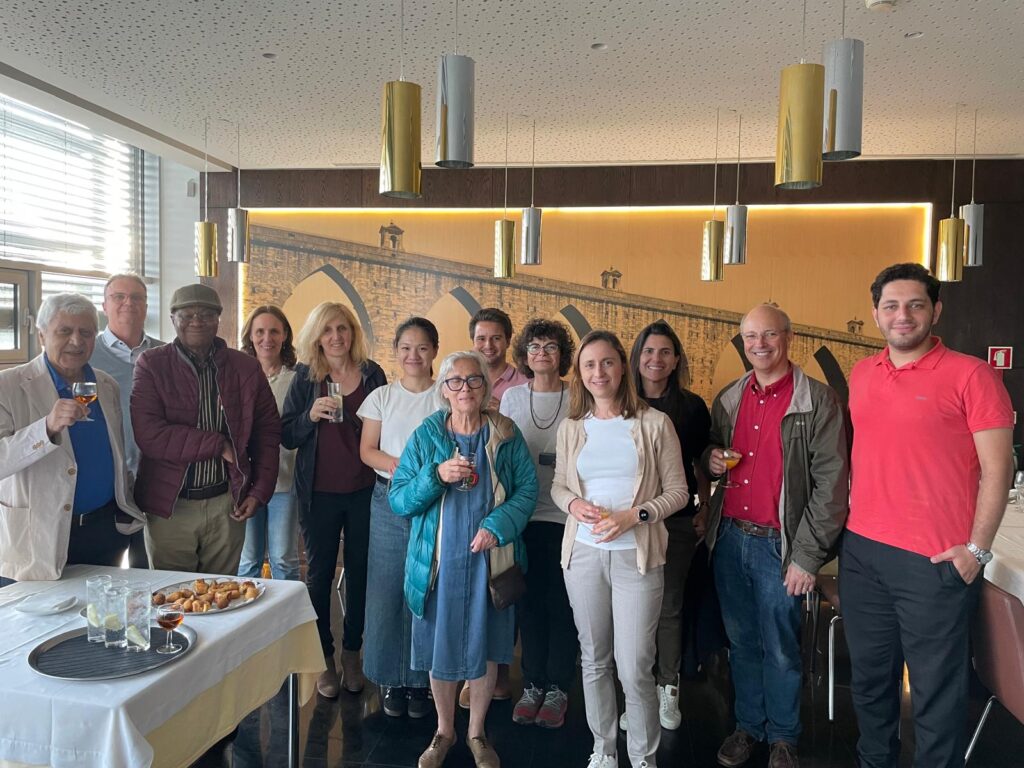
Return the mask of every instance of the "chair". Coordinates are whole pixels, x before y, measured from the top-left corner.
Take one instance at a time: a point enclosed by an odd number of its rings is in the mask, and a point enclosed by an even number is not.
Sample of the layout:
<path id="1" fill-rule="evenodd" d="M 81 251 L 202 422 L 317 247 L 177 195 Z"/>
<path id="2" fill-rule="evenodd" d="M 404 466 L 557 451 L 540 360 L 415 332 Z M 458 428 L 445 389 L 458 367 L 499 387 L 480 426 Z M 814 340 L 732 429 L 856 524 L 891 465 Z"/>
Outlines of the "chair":
<path id="1" fill-rule="evenodd" d="M 975 669 L 982 684 L 991 694 L 970 740 L 965 757 L 968 762 L 996 699 L 1019 721 L 1024 723 L 1024 604 L 1016 597 L 987 581 L 982 584 L 978 613 L 972 634 Z"/>
<path id="2" fill-rule="evenodd" d="M 812 643 L 810 672 L 813 680 L 816 667 L 816 649 L 820 606 L 822 598 L 829 603 L 834 613 L 829 622 L 828 649 L 828 705 L 829 721 L 834 721 L 835 665 L 835 648 L 836 626 L 842 619 L 838 586 L 838 559 L 833 559 L 824 565 L 816 576 L 815 588 L 808 596 L 808 609 L 811 613 L 812 627 Z"/>

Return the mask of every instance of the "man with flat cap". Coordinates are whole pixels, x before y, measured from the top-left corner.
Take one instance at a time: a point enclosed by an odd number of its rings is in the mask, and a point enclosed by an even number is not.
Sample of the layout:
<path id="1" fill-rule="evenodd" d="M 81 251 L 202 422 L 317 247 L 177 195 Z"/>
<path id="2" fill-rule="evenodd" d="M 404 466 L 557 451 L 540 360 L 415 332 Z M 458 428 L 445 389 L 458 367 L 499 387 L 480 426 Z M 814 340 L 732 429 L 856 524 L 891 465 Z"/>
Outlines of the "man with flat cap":
<path id="1" fill-rule="evenodd" d="M 208 286 L 194 283 L 175 290 L 170 307 L 176 338 L 172 343 L 144 352 L 137 362 L 131 398 L 131 416 L 141 457 L 135 489 L 135 501 L 148 514 L 146 545 L 153 568 L 223 574 L 236 574 L 244 540 L 246 520 L 272 497 L 277 479 L 281 424 L 273 394 L 256 359 L 230 348 L 217 334 L 222 305 L 216 292 Z"/>

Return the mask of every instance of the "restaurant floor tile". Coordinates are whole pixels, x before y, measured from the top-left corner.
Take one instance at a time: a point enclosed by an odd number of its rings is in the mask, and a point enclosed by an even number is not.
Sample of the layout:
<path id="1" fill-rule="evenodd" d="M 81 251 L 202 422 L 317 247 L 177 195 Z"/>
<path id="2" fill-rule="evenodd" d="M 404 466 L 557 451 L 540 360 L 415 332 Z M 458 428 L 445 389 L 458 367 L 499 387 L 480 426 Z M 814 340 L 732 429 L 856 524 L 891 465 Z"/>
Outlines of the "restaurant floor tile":
<path id="1" fill-rule="evenodd" d="M 436 719 L 390 718 L 383 713 L 377 688 L 370 685 L 358 696 L 343 691 L 335 701 L 315 695 L 300 711 L 301 767 L 306 768 L 408 768 L 416 765 L 434 730 Z M 725 652 L 710 661 L 696 679 L 681 681 L 679 702 L 684 721 L 677 731 L 663 731 L 658 756 L 662 768 L 716 766 L 715 756 L 722 740 L 732 731 L 731 686 Z M 840 633 L 837 644 L 836 721 L 830 724 L 827 716 L 826 639 L 824 631 L 818 639 L 815 675 L 807 674 L 803 691 L 803 734 L 799 745 L 801 768 L 855 768 L 856 725 L 850 700 L 848 656 Z M 488 713 L 487 730 L 505 768 L 584 768 L 593 744 L 586 720 L 578 675 L 570 700 L 565 726 L 554 731 L 511 723 L 512 702 L 495 702 Z M 287 766 L 287 693 L 284 687 L 277 696 L 242 721 L 233 743 L 212 750 L 192 768 L 275 768 Z M 971 759 L 970 768 L 1024 768 L 1024 726 L 997 703 Z M 459 741 L 445 761 L 445 768 L 472 768 L 474 762 L 464 742 L 469 713 L 459 709 L 455 720 Z M 900 768 L 912 767 L 913 733 L 909 695 L 904 695 L 902 724 L 903 746 Z M 986 694 L 974 680 L 968 715 L 972 728 L 984 705 Z M 761 748 L 748 763 L 746 768 L 764 768 L 767 764 L 767 748 Z M 628 768 L 624 732 L 619 734 L 620 767 Z M 340 607 L 335 599 L 335 636 L 340 638 Z M 517 664 L 512 671 L 514 687 L 520 684 Z"/>

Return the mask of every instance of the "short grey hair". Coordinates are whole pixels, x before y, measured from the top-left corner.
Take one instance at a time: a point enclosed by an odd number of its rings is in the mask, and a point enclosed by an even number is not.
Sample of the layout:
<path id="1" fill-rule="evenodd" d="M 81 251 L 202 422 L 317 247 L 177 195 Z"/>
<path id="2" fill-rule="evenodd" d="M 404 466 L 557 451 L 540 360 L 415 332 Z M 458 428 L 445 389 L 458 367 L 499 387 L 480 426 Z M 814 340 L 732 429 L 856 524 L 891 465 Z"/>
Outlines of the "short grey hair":
<path id="1" fill-rule="evenodd" d="M 449 411 L 451 406 L 449 401 L 443 395 L 446 386 L 444 381 L 451 376 L 455 364 L 462 360 L 471 360 L 477 365 L 484 380 L 484 397 L 482 401 L 481 411 L 485 411 L 489 404 L 493 389 L 487 370 L 487 363 L 482 354 L 474 350 L 466 350 L 452 353 L 446 356 L 440 365 L 439 372 L 435 385 L 435 392 L 442 408 Z"/>
<path id="2" fill-rule="evenodd" d="M 90 299 L 80 293 L 61 293 L 52 295 L 43 301 L 36 316 L 36 326 L 38 331 L 45 331 L 56 316 L 62 312 L 72 315 L 88 314 L 98 329 L 99 322 L 97 309 Z"/>
<path id="3" fill-rule="evenodd" d="M 104 298 L 106 299 L 107 290 L 114 281 L 124 279 L 133 280 L 139 284 L 147 294 L 147 300 L 148 298 L 148 286 L 140 275 L 133 273 L 117 273 L 109 277 L 104 286 Z"/>
<path id="4" fill-rule="evenodd" d="M 765 302 L 754 307 L 742 316 L 739 326 L 741 330 L 749 315 L 755 311 L 761 309 L 765 309 L 770 311 L 775 314 L 782 324 L 781 330 L 788 334 L 792 334 L 792 323 L 788 314 L 774 303 Z"/>

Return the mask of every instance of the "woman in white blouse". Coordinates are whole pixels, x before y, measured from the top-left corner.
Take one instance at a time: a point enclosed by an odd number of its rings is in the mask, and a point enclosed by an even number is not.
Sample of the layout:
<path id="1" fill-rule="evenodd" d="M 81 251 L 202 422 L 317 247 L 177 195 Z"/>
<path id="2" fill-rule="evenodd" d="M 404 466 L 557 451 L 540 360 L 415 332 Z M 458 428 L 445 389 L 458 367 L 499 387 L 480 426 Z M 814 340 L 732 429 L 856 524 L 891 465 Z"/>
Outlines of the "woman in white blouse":
<path id="1" fill-rule="evenodd" d="M 569 515 L 562 545 L 562 568 L 580 639 L 583 682 L 588 724 L 594 736 L 594 749 L 587 768 L 617 768 L 617 713 L 613 669 L 617 671 L 624 692 L 628 716 L 627 747 L 632 768 L 654 768 L 661 733 L 654 676 L 655 636 L 660 614 L 667 535 L 663 520 L 686 505 L 688 496 L 678 436 L 666 415 L 647 406 L 639 397 L 629 372 L 627 355 L 618 338 L 610 331 L 592 331 L 581 342 L 574 363 L 569 416 L 559 427 L 552 498 Z"/>
<path id="2" fill-rule="evenodd" d="M 426 417 L 438 410 L 439 402 L 434 392 L 433 365 L 439 346 L 438 330 L 430 320 L 413 316 L 398 326 L 394 339 L 394 354 L 403 374 L 399 380 L 373 390 L 356 413 L 363 422 L 360 440 L 360 457 L 378 476 L 371 499 L 364 652 L 364 675 L 381 687 L 382 707 L 388 716 L 420 718 L 433 713 L 433 707 L 428 697 L 429 681 L 427 673 L 411 669 L 411 615 L 403 596 L 404 568 L 411 519 L 393 514 L 388 499 L 390 479 L 409 438 Z"/>

